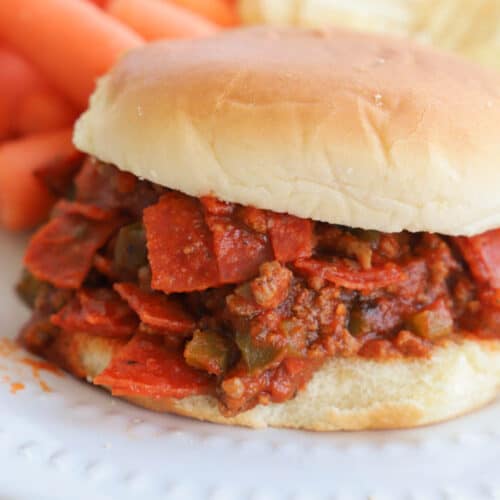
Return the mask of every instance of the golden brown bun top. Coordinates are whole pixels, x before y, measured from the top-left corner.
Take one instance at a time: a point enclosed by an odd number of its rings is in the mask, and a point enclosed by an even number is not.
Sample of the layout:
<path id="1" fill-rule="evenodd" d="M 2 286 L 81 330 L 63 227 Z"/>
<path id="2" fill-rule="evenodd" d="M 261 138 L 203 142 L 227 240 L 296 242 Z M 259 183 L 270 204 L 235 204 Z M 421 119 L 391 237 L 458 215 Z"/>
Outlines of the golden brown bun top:
<path id="1" fill-rule="evenodd" d="M 153 44 L 129 53 L 100 81 L 89 108 L 76 125 L 75 142 L 80 149 L 139 176 L 195 196 L 212 194 L 222 199 L 337 224 L 386 231 L 409 230 L 471 235 L 500 226 L 500 75 L 454 57 L 423 48 L 403 40 L 341 31 L 304 31 L 258 28 L 230 31 L 213 38 Z"/>

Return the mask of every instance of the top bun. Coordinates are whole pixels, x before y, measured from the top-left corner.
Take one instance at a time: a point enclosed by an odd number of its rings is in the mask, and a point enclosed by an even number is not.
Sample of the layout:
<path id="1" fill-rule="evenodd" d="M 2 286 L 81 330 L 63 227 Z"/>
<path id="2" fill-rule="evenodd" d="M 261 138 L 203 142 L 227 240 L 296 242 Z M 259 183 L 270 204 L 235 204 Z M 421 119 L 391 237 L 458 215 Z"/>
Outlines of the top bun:
<path id="1" fill-rule="evenodd" d="M 77 122 L 74 139 L 78 148 L 135 175 L 195 196 L 212 194 L 224 200 L 347 226 L 391 232 L 404 230 L 436 232 L 453 235 L 472 235 L 500 226 L 500 75 L 453 57 L 398 39 L 341 31 L 303 31 L 256 28 L 231 31 L 209 39 L 156 43 L 129 53 L 100 81 L 88 111 Z"/>

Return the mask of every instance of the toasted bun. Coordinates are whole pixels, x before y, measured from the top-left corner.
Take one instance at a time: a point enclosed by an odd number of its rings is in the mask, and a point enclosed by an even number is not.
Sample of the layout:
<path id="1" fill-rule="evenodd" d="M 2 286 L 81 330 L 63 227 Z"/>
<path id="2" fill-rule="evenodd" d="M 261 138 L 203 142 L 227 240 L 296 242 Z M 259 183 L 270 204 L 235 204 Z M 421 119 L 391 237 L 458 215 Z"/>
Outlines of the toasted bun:
<path id="1" fill-rule="evenodd" d="M 500 139 L 500 76 L 447 55 L 433 52 L 405 41 L 341 31 L 321 32 L 257 28 L 234 31 L 209 39 L 154 44 L 127 54 L 99 84 L 88 110 L 76 124 L 75 144 L 82 150 L 141 177 L 195 196 L 212 194 L 225 200 L 348 226 L 385 231 L 411 230 L 470 235 L 500 226 Z"/>
<path id="2" fill-rule="evenodd" d="M 500 388 L 500 341 L 465 341 L 459 344 L 450 342 L 447 346 L 435 349 L 430 360 L 397 360 L 381 362 L 359 358 L 333 358 L 317 371 L 313 378 L 293 400 L 280 404 L 260 405 L 233 418 L 225 418 L 219 412 L 216 399 L 208 396 L 195 396 L 182 399 L 137 397 L 126 398 L 133 403 L 157 411 L 174 413 L 208 421 L 254 427 L 286 427 L 316 430 L 355 430 L 412 427 L 444 420 L 480 407 L 495 398 Z M 73 373 L 90 381 L 106 368 L 113 354 L 121 346 L 119 341 L 82 334 L 60 336 L 57 354 L 50 353 L 48 357 L 55 359 Z"/>

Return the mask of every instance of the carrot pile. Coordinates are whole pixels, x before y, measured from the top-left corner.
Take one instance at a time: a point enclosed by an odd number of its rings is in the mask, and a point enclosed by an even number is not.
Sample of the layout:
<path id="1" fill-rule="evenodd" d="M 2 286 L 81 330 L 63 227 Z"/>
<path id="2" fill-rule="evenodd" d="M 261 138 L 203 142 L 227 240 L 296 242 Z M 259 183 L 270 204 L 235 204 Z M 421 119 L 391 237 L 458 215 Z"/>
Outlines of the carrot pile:
<path id="1" fill-rule="evenodd" d="M 85 109 L 98 77 L 107 72 L 120 55 L 151 40 L 210 36 L 221 29 L 236 26 L 238 21 L 234 0 L 0 0 L 0 225 L 12 230 L 22 230 L 42 222 L 47 216 L 55 200 L 55 194 L 45 182 L 43 172 L 65 178 L 72 171 L 77 153 L 71 144 L 71 129 L 76 118 Z"/>

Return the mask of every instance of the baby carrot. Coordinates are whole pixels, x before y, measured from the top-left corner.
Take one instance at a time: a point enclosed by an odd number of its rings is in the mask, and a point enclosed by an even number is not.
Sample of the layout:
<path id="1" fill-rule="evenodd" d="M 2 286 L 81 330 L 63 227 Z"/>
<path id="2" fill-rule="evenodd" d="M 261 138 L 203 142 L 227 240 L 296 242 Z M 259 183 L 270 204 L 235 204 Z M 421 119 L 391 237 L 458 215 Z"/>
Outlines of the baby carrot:
<path id="1" fill-rule="evenodd" d="M 71 128 L 57 131 L 30 135 L 17 140 L 9 141 L 0 144 L 0 224 L 8 229 L 15 230 L 27 229 L 43 221 L 46 217 L 55 200 L 54 196 L 49 191 L 33 174 L 38 169 L 46 164 L 76 154 L 71 140 L 72 136 Z"/>
<path id="2" fill-rule="evenodd" d="M 22 135 L 59 129 L 72 125 L 77 116 L 77 112 L 59 95 L 51 89 L 43 86 L 29 92 L 19 100 L 12 118 L 12 132 L 16 135 Z"/>
<path id="3" fill-rule="evenodd" d="M 70 104 L 50 87 L 45 80 L 33 66 L 13 51 L 6 47 L 0 47 L 0 140 L 14 136 L 57 129 L 68 126 L 73 122 L 77 114 Z"/>
<path id="4" fill-rule="evenodd" d="M 238 17 L 234 3 L 223 0 L 172 0 L 173 2 L 202 16 L 221 26 L 233 26 L 238 24 Z"/>
<path id="5" fill-rule="evenodd" d="M 166 2 L 155 0 L 111 0 L 107 8 L 110 14 L 133 29 L 147 40 L 153 40 L 171 38 L 202 37 L 217 32 L 217 26 L 206 19 L 176 5 Z"/>
<path id="6" fill-rule="evenodd" d="M 142 40 L 138 35 L 108 15 L 98 7 L 85 0 L 0 0 L 0 37 L 40 68 L 50 81 L 74 102 L 79 109 L 85 108 L 90 94 L 94 88 L 96 78 L 106 72 L 122 53 L 141 44 Z"/>
<path id="7" fill-rule="evenodd" d="M 40 78 L 27 62 L 18 56 L 12 51 L 5 47 L 0 47 L 0 140 L 7 138 L 12 132 L 12 119 L 18 102 L 22 95 L 40 84 Z"/>

